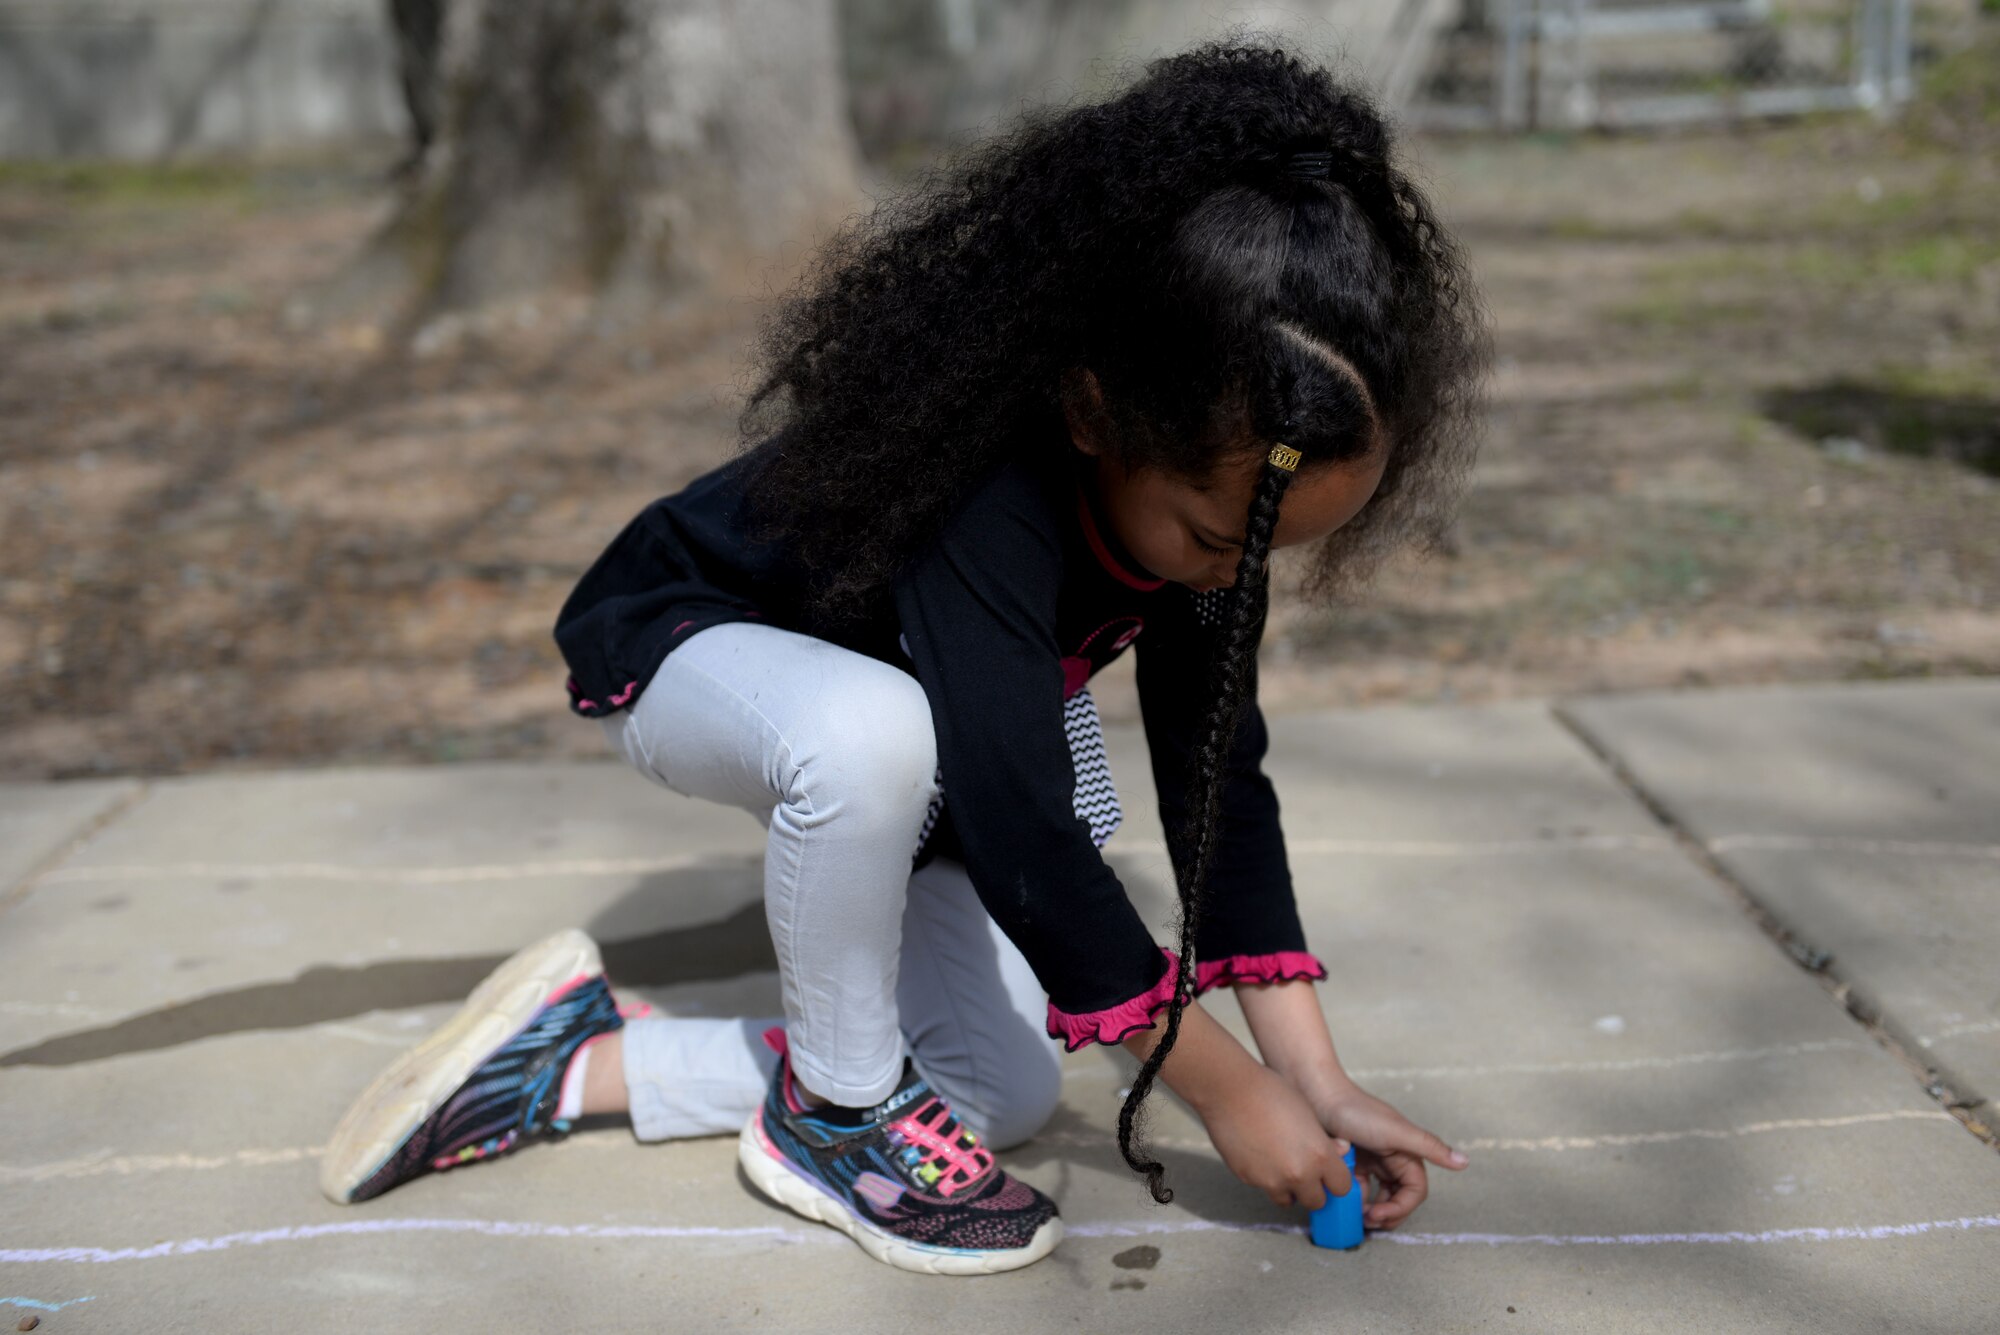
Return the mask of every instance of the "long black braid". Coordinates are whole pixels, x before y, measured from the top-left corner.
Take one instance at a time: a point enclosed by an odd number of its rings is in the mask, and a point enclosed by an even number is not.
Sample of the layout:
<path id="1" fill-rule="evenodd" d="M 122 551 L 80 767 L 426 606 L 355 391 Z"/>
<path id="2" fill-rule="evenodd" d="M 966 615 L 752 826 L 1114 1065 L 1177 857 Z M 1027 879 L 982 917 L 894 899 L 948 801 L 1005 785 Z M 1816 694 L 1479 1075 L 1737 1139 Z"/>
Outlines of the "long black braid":
<path id="1" fill-rule="evenodd" d="M 1266 460 L 1248 514 L 1237 579 L 1227 595 L 1211 663 L 1211 705 L 1201 724 L 1193 754 L 1190 809 L 1174 863 L 1179 909 L 1177 935 L 1179 968 L 1163 1034 L 1133 1081 L 1119 1116 L 1119 1150 L 1130 1168 L 1145 1175 L 1148 1192 L 1162 1205 L 1172 1201 L 1174 1192 L 1164 1185 L 1165 1165 L 1148 1157 L 1135 1143 L 1141 1108 L 1177 1039 L 1184 1006 L 1190 998 L 1195 966 L 1195 942 L 1203 911 L 1205 885 L 1220 823 L 1220 804 L 1226 776 L 1226 762 L 1248 694 L 1249 680 L 1268 607 L 1268 556 L 1280 501 L 1295 474 Z"/>

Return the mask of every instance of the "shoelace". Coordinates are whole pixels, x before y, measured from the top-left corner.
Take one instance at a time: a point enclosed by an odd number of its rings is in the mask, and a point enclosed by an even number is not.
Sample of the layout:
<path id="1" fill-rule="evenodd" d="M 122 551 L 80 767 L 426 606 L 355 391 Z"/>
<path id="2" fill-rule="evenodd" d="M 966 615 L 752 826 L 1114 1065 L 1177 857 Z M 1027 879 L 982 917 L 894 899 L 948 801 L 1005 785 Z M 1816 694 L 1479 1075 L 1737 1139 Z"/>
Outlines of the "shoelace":
<path id="1" fill-rule="evenodd" d="M 918 1181 L 945 1198 L 982 1180 L 995 1164 L 991 1152 L 979 1145 L 977 1134 L 962 1126 L 942 1101 L 934 1097 L 919 1107 L 917 1111 L 890 1124 L 886 1131 L 891 1143 L 899 1148 L 899 1156 Z"/>

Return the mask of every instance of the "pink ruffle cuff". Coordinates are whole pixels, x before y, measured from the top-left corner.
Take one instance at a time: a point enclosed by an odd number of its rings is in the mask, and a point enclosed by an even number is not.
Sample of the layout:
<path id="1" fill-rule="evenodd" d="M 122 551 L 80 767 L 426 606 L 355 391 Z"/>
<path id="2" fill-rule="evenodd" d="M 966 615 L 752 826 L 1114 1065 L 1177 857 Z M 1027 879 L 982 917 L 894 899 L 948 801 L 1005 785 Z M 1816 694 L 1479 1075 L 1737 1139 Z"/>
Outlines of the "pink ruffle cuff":
<path id="1" fill-rule="evenodd" d="M 1195 993 L 1199 995 L 1223 983 L 1267 983 L 1297 979 L 1324 980 L 1329 974 L 1323 963 L 1308 952 L 1284 951 L 1270 954 L 1230 956 L 1211 961 L 1198 961 L 1196 969 Z"/>
<path id="2" fill-rule="evenodd" d="M 1106 1009 L 1077 1014 L 1063 1012 L 1051 1002 L 1048 1008 L 1046 1030 L 1049 1037 L 1063 1041 L 1067 1051 L 1074 1052 L 1091 1043 L 1115 1044 L 1131 1033 L 1151 1027 L 1155 1016 L 1171 1004 L 1174 985 L 1179 969 L 1179 958 L 1174 951 L 1160 947 L 1168 963 L 1165 972 L 1153 987 L 1127 1001 Z"/>

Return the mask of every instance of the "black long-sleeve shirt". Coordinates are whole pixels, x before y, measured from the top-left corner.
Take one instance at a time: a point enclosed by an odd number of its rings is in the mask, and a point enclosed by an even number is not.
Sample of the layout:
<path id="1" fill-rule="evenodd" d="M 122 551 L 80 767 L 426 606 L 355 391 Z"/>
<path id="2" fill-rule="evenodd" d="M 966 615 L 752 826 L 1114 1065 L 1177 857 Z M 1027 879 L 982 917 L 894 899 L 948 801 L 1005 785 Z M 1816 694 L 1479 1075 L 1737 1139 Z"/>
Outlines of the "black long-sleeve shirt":
<path id="1" fill-rule="evenodd" d="M 1171 991 L 1171 958 L 1152 941 L 1076 805 L 1077 773 L 1064 723 L 1065 702 L 1128 646 L 1136 646 L 1140 703 L 1164 825 L 1172 833 L 1183 827 L 1193 737 L 1208 703 L 1210 637 L 1193 590 L 1152 576 L 1125 551 L 1105 519 L 1085 457 L 1066 447 L 1009 460 L 966 498 L 934 543 L 899 574 L 882 615 L 824 637 L 913 673 L 931 702 L 945 806 L 918 859 L 947 854 L 962 859 L 985 907 L 1029 962 L 1050 998 L 1049 1032 L 1071 1044 L 1114 1041 L 1163 1005 Z M 756 452 L 722 466 L 640 512 L 585 575 L 559 614 L 555 637 L 571 670 L 571 708 L 594 717 L 631 704 L 676 645 L 706 626 L 750 618 L 814 634 L 797 569 L 780 546 L 746 543 L 744 478 Z M 1260 767 L 1269 737 L 1254 698 L 1253 690 L 1232 748 L 1206 912 L 1197 941 L 1199 989 L 1221 982 L 1324 976 L 1324 968 L 1304 950 L 1273 788 Z"/>

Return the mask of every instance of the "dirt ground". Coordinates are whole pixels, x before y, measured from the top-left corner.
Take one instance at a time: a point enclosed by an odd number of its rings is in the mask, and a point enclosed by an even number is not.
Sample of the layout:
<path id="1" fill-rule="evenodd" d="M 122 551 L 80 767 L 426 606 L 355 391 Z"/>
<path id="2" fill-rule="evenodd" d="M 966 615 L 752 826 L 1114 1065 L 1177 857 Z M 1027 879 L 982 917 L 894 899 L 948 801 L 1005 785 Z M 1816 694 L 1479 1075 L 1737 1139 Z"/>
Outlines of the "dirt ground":
<path id="1" fill-rule="evenodd" d="M 0 167 L 0 778 L 168 772 L 281 764 L 604 754 L 599 730 L 569 716 L 549 626 L 571 583 L 633 511 L 727 457 L 755 305 L 743 300 L 687 305 L 637 329 L 595 329 L 576 306 L 545 301 L 427 330 L 411 356 L 310 309 L 310 294 L 359 247 L 385 204 L 379 161 L 165 169 Z M 1266 710 L 1691 685 L 2000 671 L 2000 480 L 2000 300 L 2000 173 L 1992 141 L 1955 142 L 1849 119 L 1664 137 L 1425 141 L 1417 152 L 1475 263 L 1496 318 L 1500 360 L 1482 461 L 1449 555 L 1395 567 L 1360 605 L 1313 610 L 1283 595 L 1266 639 Z M 1110 715 L 1133 714 L 1127 678 L 1115 671 L 1100 694 Z"/>

